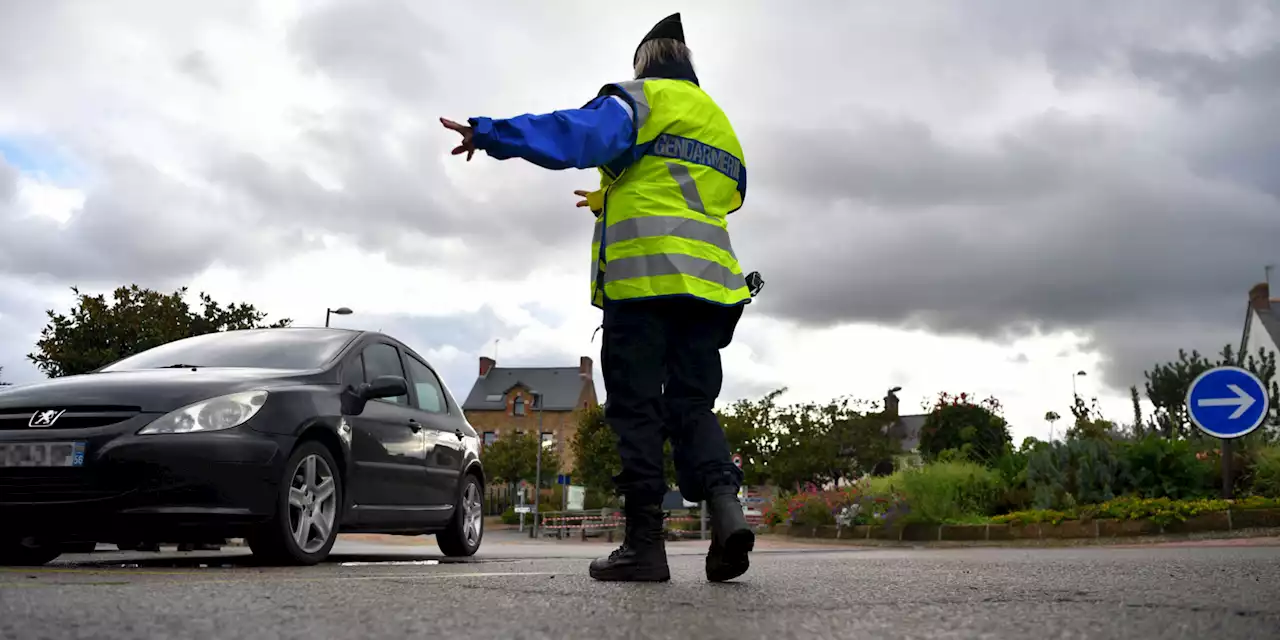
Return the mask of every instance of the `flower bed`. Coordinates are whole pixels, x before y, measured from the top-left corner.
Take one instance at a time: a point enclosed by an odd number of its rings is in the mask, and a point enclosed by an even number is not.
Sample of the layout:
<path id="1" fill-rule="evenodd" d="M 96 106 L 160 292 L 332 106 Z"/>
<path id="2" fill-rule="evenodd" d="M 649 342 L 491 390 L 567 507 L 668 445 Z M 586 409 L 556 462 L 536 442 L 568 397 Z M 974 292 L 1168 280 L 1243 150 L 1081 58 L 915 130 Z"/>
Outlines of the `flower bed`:
<path id="1" fill-rule="evenodd" d="M 1063 511 L 1055 510 L 1029 510 L 1000 515 L 991 518 L 991 523 L 1024 525 L 1035 524 L 1059 524 L 1066 521 L 1081 520 L 1146 520 L 1162 526 L 1175 522 L 1181 522 L 1206 514 L 1224 512 L 1229 510 L 1274 509 L 1280 508 L 1280 500 L 1256 496 L 1238 500 L 1209 499 L 1197 500 L 1172 500 L 1168 498 L 1119 498 L 1097 505 L 1088 505 Z"/>
<path id="2" fill-rule="evenodd" d="M 1260 497 L 1251 497 L 1239 500 L 1185 500 L 1125 498 L 1065 511 L 1046 510 L 1026 511 L 992 517 L 983 524 L 935 524 L 904 519 L 892 524 L 840 526 L 790 523 L 779 530 L 790 536 L 877 541 L 947 541 L 970 542 L 993 541 L 1027 541 L 1065 539 L 1101 539 L 1179 533 L 1199 533 L 1247 530 L 1273 530 L 1280 527 L 1280 500 Z"/>
<path id="3" fill-rule="evenodd" d="M 868 482 L 860 482 L 853 485 L 827 491 L 820 491 L 811 486 L 800 492 L 792 495 L 780 495 L 762 508 L 762 521 L 768 525 L 822 526 L 831 525 L 846 526 L 876 524 L 891 520 L 905 509 L 902 496 L 888 491 L 874 492 Z"/>

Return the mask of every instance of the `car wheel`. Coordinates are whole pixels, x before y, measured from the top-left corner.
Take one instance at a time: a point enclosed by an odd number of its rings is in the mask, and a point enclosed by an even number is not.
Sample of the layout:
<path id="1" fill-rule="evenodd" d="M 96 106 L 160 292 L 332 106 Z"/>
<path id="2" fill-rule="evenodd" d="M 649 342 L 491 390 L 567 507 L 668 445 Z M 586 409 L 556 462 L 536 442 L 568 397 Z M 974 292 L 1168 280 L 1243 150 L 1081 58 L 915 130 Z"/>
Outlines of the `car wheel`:
<path id="1" fill-rule="evenodd" d="M 483 537 L 483 504 L 479 481 L 475 476 L 468 474 L 464 479 L 460 492 L 460 498 L 447 528 L 443 531 L 437 534 L 437 545 L 446 556 L 455 557 L 464 557 L 474 555 L 479 548 Z"/>
<path id="2" fill-rule="evenodd" d="M 38 566 L 46 564 L 62 554 L 62 545 L 55 543 L 48 543 L 32 538 L 6 537 L 0 539 L 0 566 Z"/>
<path id="3" fill-rule="evenodd" d="M 336 540 L 343 489 L 335 461 L 327 448 L 315 441 L 306 441 L 293 452 L 286 465 L 286 473 L 280 484 L 280 493 L 275 516 L 247 541 L 254 555 L 260 559 L 273 564 L 314 565 L 326 558 Z"/>

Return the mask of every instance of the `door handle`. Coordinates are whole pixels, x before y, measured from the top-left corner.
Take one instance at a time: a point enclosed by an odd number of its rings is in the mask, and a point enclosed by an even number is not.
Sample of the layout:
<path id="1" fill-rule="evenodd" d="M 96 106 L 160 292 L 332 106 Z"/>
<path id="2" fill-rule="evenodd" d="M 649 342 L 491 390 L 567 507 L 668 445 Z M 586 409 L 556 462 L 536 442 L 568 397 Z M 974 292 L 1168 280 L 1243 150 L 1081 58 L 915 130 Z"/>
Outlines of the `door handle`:
<path id="1" fill-rule="evenodd" d="M 411 419 L 408 423 L 409 428 L 415 433 L 421 432 L 422 425 L 416 421 Z"/>

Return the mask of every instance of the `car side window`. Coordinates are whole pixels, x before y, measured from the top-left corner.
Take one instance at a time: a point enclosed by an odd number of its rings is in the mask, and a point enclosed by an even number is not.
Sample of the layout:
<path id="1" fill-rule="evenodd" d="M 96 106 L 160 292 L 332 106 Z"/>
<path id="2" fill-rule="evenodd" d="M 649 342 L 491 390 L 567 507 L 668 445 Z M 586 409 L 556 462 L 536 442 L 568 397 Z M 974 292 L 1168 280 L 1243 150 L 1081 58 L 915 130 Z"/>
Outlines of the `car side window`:
<path id="1" fill-rule="evenodd" d="M 360 384 L 366 382 L 363 358 L 359 353 L 343 364 L 341 383 L 344 390 L 350 388 L 358 388 Z"/>
<path id="2" fill-rule="evenodd" d="M 412 357 L 405 357 L 409 373 L 409 383 L 415 387 L 417 408 L 432 413 L 442 413 L 446 411 L 443 393 L 436 377 L 429 367 Z"/>
<path id="3" fill-rule="evenodd" d="M 398 350 L 393 346 L 383 343 L 377 343 L 367 346 L 363 352 L 363 357 L 365 373 L 365 381 L 371 382 L 379 376 L 390 375 L 406 378 L 401 362 Z M 407 406 L 409 402 L 407 394 L 379 400 Z"/>

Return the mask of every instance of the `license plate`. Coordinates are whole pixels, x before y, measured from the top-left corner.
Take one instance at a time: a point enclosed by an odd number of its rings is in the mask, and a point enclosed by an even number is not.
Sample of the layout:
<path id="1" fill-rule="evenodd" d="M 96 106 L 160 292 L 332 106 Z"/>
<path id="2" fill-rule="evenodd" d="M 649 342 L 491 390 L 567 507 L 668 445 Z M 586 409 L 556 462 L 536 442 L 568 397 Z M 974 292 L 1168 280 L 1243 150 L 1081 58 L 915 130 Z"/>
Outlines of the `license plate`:
<path id="1" fill-rule="evenodd" d="M 86 442 L 25 443 L 0 443 L 0 468 L 27 467 L 80 467 L 84 465 Z"/>

